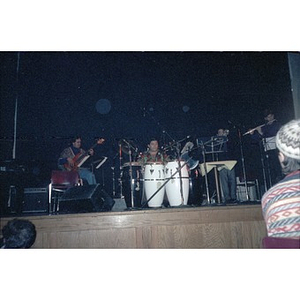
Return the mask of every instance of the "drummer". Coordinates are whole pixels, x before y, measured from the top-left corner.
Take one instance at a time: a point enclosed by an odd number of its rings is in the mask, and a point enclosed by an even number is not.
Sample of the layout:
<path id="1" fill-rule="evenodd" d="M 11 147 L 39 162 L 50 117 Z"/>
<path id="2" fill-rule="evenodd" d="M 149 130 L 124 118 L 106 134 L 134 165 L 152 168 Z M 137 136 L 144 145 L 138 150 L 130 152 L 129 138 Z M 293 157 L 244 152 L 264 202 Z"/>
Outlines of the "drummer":
<path id="1" fill-rule="evenodd" d="M 159 151 L 159 144 L 158 139 L 154 138 L 151 138 L 149 143 L 147 151 L 143 153 L 142 154 L 138 159 L 139 162 L 143 165 L 147 163 L 154 162 L 158 162 L 166 164 L 170 159 L 168 155 Z"/>

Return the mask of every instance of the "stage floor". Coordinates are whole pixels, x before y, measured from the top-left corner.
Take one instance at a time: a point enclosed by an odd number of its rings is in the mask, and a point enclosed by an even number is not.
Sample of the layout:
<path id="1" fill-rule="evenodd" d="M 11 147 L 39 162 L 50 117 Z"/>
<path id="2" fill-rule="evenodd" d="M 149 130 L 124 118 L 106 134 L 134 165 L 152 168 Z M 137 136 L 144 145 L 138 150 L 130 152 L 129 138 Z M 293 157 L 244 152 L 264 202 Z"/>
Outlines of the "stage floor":
<path id="1" fill-rule="evenodd" d="M 122 201 L 116 200 L 116 205 L 112 211 L 75 214 L 69 214 L 25 216 L 19 217 L 31 220 L 35 224 L 37 231 L 37 238 L 33 248 L 60 249 L 74 248 L 79 249 L 88 249 L 93 248 L 102 249 L 106 248 L 113 249 L 136 249 L 168 249 L 175 248 L 179 249 L 228 248 L 232 249 L 247 248 L 261 248 L 261 240 L 267 234 L 260 205 L 247 204 L 220 206 L 204 206 L 196 207 L 188 206 L 168 208 L 153 208 L 125 210 Z M 1 228 L 8 222 L 12 217 L 1 219 Z"/>

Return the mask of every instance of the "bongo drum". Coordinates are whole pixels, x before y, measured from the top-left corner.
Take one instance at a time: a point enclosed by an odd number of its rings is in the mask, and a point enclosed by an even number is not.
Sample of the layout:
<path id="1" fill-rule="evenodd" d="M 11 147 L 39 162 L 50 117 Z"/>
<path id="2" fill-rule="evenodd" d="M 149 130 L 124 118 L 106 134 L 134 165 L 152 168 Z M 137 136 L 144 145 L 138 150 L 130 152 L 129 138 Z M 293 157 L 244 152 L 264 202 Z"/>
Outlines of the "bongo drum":
<path id="1" fill-rule="evenodd" d="M 165 170 L 166 175 L 165 176 L 166 181 L 171 178 L 166 185 L 166 193 L 170 206 L 174 206 L 187 205 L 189 193 L 189 177 L 188 170 L 186 165 L 184 165 L 184 161 L 175 160 L 167 163 Z M 181 169 L 181 178 L 180 176 L 180 172 L 177 172 L 179 166 L 183 166 Z M 182 195 L 181 193 L 181 186 L 182 188 Z M 182 197 L 183 195 L 183 203 L 182 201 Z"/>
<path id="2" fill-rule="evenodd" d="M 154 197 L 148 202 L 148 206 L 151 207 L 161 207 L 162 205 L 165 192 L 165 186 L 164 186 L 159 190 L 160 187 L 164 184 L 165 174 L 165 168 L 163 163 L 159 162 L 155 162 L 151 163 L 146 163 L 145 165 L 144 176 L 144 189 L 147 202 L 153 194 L 156 193 Z"/>

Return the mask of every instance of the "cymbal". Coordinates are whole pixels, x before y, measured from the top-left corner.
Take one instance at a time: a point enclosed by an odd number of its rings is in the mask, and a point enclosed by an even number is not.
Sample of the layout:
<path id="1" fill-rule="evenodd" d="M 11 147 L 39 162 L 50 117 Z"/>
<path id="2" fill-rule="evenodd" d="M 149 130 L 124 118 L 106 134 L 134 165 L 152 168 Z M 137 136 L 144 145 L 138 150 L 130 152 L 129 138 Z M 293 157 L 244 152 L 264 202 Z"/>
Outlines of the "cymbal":
<path id="1" fill-rule="evenodd" d="M 132 140 L 121 139 L 118 143 L 118 144 L 121 148 L 124 153 L 129 154 L 130 150 L 132 151 L 130 152 L 138 152 L 138 148 L 134 141 Z"/>

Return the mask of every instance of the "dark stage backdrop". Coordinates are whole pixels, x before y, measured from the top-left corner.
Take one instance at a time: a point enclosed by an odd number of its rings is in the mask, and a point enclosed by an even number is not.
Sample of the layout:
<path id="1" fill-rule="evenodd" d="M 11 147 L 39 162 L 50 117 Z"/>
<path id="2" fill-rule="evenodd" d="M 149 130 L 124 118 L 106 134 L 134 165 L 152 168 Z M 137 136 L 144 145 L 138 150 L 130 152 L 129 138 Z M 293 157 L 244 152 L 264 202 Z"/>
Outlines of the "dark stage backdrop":
<path id="1" fill-rule="evenodd" d="M 44 183 L 48 181 L 52 169 L 56 168 L 56 161 L 62 149 L 67 146 L 70 136 L 80 134 L 83 138 L 83 146 L 88 147 L 94 144 L 95 138 L 102 137 L 106 139 L 105 144 L 96 147 L 95 161 L 102 156 L 107 156 L 108 160 L 102 167 L 95 171 L 98 181 L 103 182 L 108 192 L 112 192 L 112 167 L 118 173 L 119 166 L 118 141 L 123 138 L 132 139 L 140 151 L 145 151 L 149 137 L 155 136 L 165 143 L 182 139 L 189 135 L 195 138 L 213 136 L 221 125 L 229 130 L 232 137 L 236 138 L 238 129 L 243 133 L 250 128 L 263 124 L 263 109 L 268 108 L 273 109 L 279 122 L 285 123 L 294 118 L 294 112 L 287 53 L 281 52 L 18 52 L 1 52 L 1 161 L 8 161 L 12 159 L 15 103 L 18 98 L 16 160 L 29 166 L 30 171 Z M 243 140 L 246 161 L 251 169 L 260 167 L 259 154 L 251 150 L 251 144 L 246 136 Z M 237 154 L 241 150 L 237 144 Z M 124 155 L 123 162 L 129 158 Z"/>

